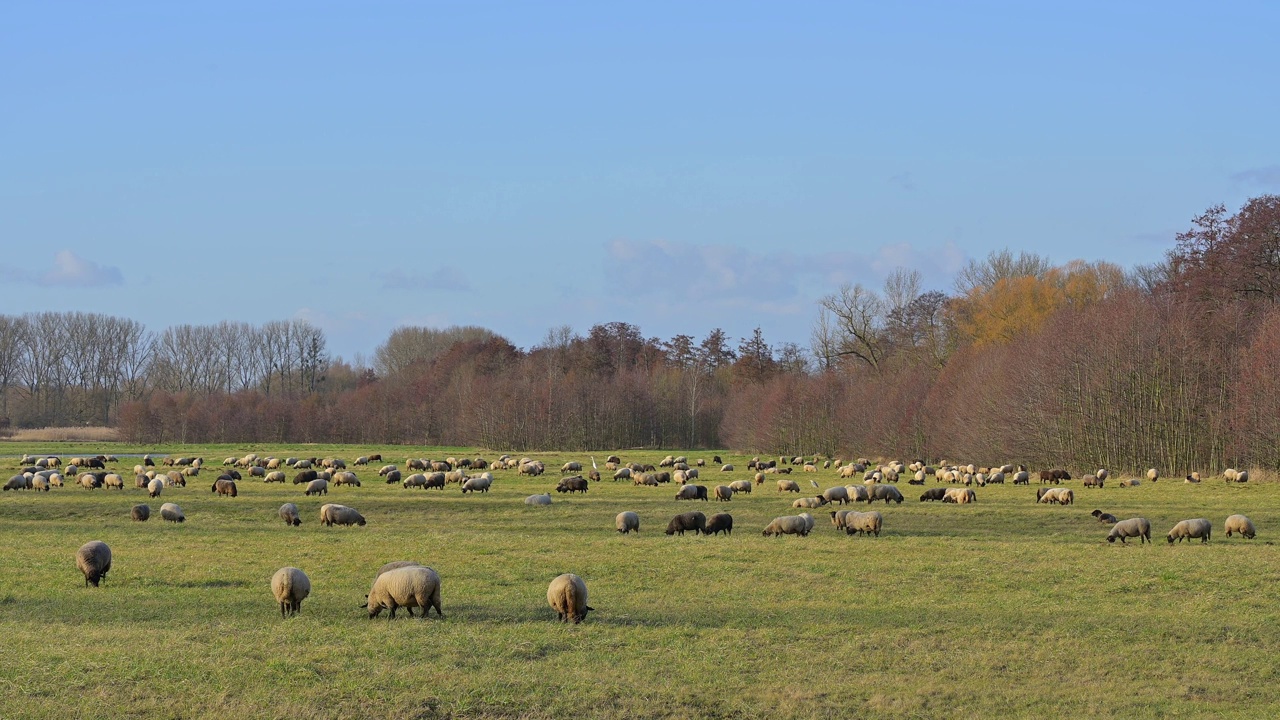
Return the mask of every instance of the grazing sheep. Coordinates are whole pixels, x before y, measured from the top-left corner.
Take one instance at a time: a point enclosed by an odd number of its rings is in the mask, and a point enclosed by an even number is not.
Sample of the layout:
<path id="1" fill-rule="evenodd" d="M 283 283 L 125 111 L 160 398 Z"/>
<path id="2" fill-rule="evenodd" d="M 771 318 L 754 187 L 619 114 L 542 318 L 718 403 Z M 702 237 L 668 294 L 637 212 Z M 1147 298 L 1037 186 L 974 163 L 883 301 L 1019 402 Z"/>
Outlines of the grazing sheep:
<path id="1" fill-rule="evenodd" d="M 1104 485 L 1105 479 L 1092 474 L 1083 476 L 1082 483 L 1083 487 L 1093 487 L 1102 488 Z"/>
<path id="2" fill-rule="evenodd" d="M 1207 543 L 1211 536 L 1212 526 L 1209 520 L 1202 518 L 1182 520 L 1176 524 L 1167 535 L 1167 542 L 1172 545 L 1175 541 L 1180 542 L 1184 539 L 1200 538 L 1202 543 Z"/>
<path id="3" fill-rule="evenodd" d="M 185 521 L 185 516 L 180 506 L 173 503 L 164 503 L 160 509 L 161 518 L 167 522 L 181 523 Z"/>
<path id="4" fill-rule="evenodd" d="M 430 489 L 434 488 L 443 490 L 446 485 L 446 473 L 442 472 L 434 472 L 425 476 L 425 483 L 421 486 L 425 489 Z"/>
<path id="5" fill-rule="evenodd" d="M 99 586 L 100 581 L 105 580 L 106 576 L 112 565 L 112 555 L 110 549 L 104 542 L 95 540 L 86 543 L 79 548 L 76 554 L 76 563 L 79 570 L 83 573 L 86 587 L 91 584 L 95 587 Z"/>
<path id="6" fill-rule="evenodd" d="M 470 492 L 476 492 L 487 493 L 492 483 L 492 478 L 483 476 L 469 478 L 463 482 L 461 488 L 463 494 Z"/>
<path id="7" fill-rule="evenodd" d="M 292 482 L 295 485 L 307 483 L 315 480 L 319 477 L 319 473 L 314 470 L 306 470 L 296 473 Z"/>
<path id="8" fill-rule="evenodd" d="M 883 523 L 883 516 L 877 511 L 863 512 L 851 512 L 845 518 L 845 530 L 848 535 L 858 534 L 879 536 Z"/>
<path id="9" fill-rule="evenodd" d="M 118 474 L 114 473 L 110 473 L 103 476 L 102 483 L 103 487 L 124 490 L 124 483 L 123 478 Z"/>
<path id="10" fill-rule="evenodd" d="M 402 476 L 402 472 L 399 470 L 393 470 L 385 476 L 386 480 L 386 484 L 393 484 L 401 481 Z"/>
<path id="11" fill-rule="evenodd" d="M 612 477 L 614 481 L 625 479 L 631 479 L 632 475 L 631 468 L 618 468 Z"/>
<path id="12" fill-rule="evenodd" d="M 1137 537 L 1141 538 L 1140 545 L 1150 542 L 1151 529 L 1149 519 L 1137 517 L 1115 523 L 1112 528 L 1107 538 L 1108 543 L 1114 543 L 1115 539 L 1119 538 L 1122 544 L 1126 544 L 1126 538 Z"/>
<path id="13" fill-rule="evenodd" d="M 717 513 L 708 518 L 704 532 L 704 534 L 718 535 L 722 530 L 727 535 L 731 535 L 733 526 L 733 519 L 731 515 L 727 513 Z"/>
<path id="14" fill-rule="evenodd" d="M 1154 468 L 1150 468 L 1146 473 L 1146 477 L 1149 481 L 1154 482 L 1158 481 L 1159 476 L 1159 472 Z"/>
<path id="15" fill-rule="evenodd" d="M 939 501 L 944 499 L 949 488 L 929 488 L 920 497 L 920 502 L 931 501 Z"/>
<path id="16" fill-rule="evenodd" d="M 718 501 L 731 501 L 735 490 L 731 486 L 725 485 L 719 485 L 714 488 L 714 494 Z"/>
<path id="17" fill-rule="evenodd" d="M 1141 485 L 1141 481 L 1137 478 L 1127 478 L 1119 481 L 1119 487 L 1124 488 L 1132 487 L 1136 487 Z"/>
<path id="18" fill-rule="evenodd" d="M 849 515 L 856 512 L 852 510 L 841 510 L 839 511 L 831 511 L 830 514 L 833 525 L 835 526 L 837 530 L 846 528 L 846 520 Z"/>
<path id="19" fill-rule="evenodd" d="M 29 479 L 30 484 L 30 488 L 36 491 L 43 491 L 48 492 L 50 489 L 50 485 L 46 476 L 42 475 L 37 475 Z"/>
<path id="20" fill-rule="evenodd" d="M 304 495 L 309 496 L 314 495 L 327 495 L 328 489 L 328 481 L 321 479 L 315 479 L 308 484 L 304 491 Z"/>
<path id="21" fill-rule="evenodd" d="M 1016 485 L 1022 484 L 1023 485 L 1028 485 L 1030 476 L 1028 472 L 1024 470 L 1025 471 L 1020 471 L 1014 474 L 1013 479 L 1013 484 Z"/>
<path id="22" fill-rule="evenodd" d="M 779 492 L 794 492 L 799 493 L 800 489 L 797 483 L 791 480 L 777 480 L 777 487 Z"/>
<path id="23" fill-rule="evenodd" d="M 976 493 L 970 488 L 946 488 L 942 499 L 942 503 L 962 504 L 976 503 Z"/>
<path id="24" fill-rule="evenodd" d="M 576 472 L 581 472 L 583 468 L 582 463 L 575 461 L 570 461 L 561 466 L 561 473 Z"/>
<path id="25" fill-rule="evenodd" d="M 730 483 L 729 487 L 736 493 L 744 493 L 749 494 L 752 492 L 753 486 L 752 482 L 748 480 L 738 480 Z"/>
<path id="26" fill-rule="evenodd" d="M 5 484 L 2 489 L 3 491 L 14 490 L 24 490 L 28 489 L 28 480 L 26 476 L 22 474 L 17 474 L 19 475 L 12 476 Z"/>
<path id="27" fill-rule="evenodd" d="M 425 475 L 421 473 L 416 473 L 410 475 L 402 481 L 402 485 L 404 489 L 413 488 L 425 488 L 427 479 Z M 441 480 L 441 485 L 443 488 L 443 477 Z"/>
<path id="28" fill-rule="evenodd" d="M 1241 470 L 1236 472 L 1234 479 L 1234 482 L 1239 483 L 1247 483 L 1249 478 L 1249 473 L 1245 470 Z"/>
<path id="29" fill-rule="evenodd" d="M 648 473 L 640 474 L 638 473 L 633 475 L 633 484 L 636 486 L 651 486 L 655 487 L 659 485 L 656 475 L 652 473 Z"/>
<path id="30" fill-rule="evenodd" d="M 1109 469 L 1104 468 L 1100 468 L 1093 474 L 1097 479 L 1101 481 L 1105 481 L 1110 475 Z"/>
<path id="31" fill-rule="evenodd" d="M 618 514 L 615 519 L 615 523 L 617 531 L 624 534 L 628 534 L 633 531 L 639 532 L 639 517 L 637 513 L 630 511 L 625 511 Z"/>
<path id="32" fill-rule="evenodd" d="M 300 611 L 301 602 L 310 594 L 310 581 L 306 574 L 296 567 L 285 567 L 278 570 L 273 576 L 271 582 L 272 592 L 279 606 L 282 619 L 290 615 L 297 615 Z"/>
<path id="33" fill-rule="evenodd" d="M 708 501 L 707 487 L 699 485 L 687 485 L 681 487 L 675 496 L 677 500 L 699 500 Z"/>
<path id="34" fill-rule="evenodd" d="M 1194 471 L 1186 476 L 1185 477 L 1184 483 L 1201 483 L 1201 477 L 1199 473 Z"/>
<path id="35" fill-rule="evenodd" d="M 904 499 L 900 491 L 894 485 L 875 485 L 869 492 L 867 502 L 870 503 L 876 500 L 882 500 L 887 503 L 891 501 L 901 504 Z"/>
<path id="36" fill-rule="evenodd" d="M 396 465 L 392 464 L 388 464 L 380 468 L 377 473 L 380 476 L 384 476 L 393 471 L 398 469 Z"/>
<path id="37" fill-rule="evenodd" d="M 827 500 L 820 495 L 815 497 L 803 497 L 793 501 L 792 508 L 815 509 L 827 503 Z"/>
<path id="38" fill-rule="evenodd" d="M 762 532 L 762 536 L 770 536 L 793 535 L 807 536 L 811 528 L 806 519 L 800 516 L 782 516 L 773 519 Z"/>
<path id="39" fill-rule="evenodd" d="M 320 518 L 322 526 L 332 526 L 339 525 L 348 526 L 353 525 L 362 526 L 366 525 L 366 520 L 361 514 L 352 508 L 336 504 L 324 504 L 320 511 Z"/>
<path id="40" fill-rule="evenodd" d="M 160 477 L 156 477 L 147 484 L 147 488 L 149 497 L 154 498 L 160 495 L 164 487 L 165 483 Z"/>
<path id="41" fill-rule="evenodd" d="M 551 494 L 547 493 L 545 494 L 537 494 L 526 497 L 525 502 L 526 505 L 537 506 L 548 506 L 552 504 Z"/>
<path id="42" fill-rule="evenodd" d="M 1238 533 L 1250 540 L 1254 539 L 1256 532 L 1253 522 L 1246 516 L 1239 514 L 1234 514 L 1227 518 L 1225 524 L 1225 532 L 1227 537 L 1231 537 L 1233 533 Z"/>
<path id="43" fill-rule="evenodd" d="M 706 518 L 704 514 L 698 511 L 694 511 L 677 515 L 672 518 L 666 530 L 666 535 L 678 534 L 682 536 L 686 530 L 691 530 L 698 534 L 702 533 L 705 529 L 706 525 Z"/>
<path id="44" fill-rule="evenodd" d="M 350 471 L 341 471 L 334 474 L 332 479 L 335 486 L 345 485 L 350 486 L 360 487 L 361 484 L 356 474 Z"/>
<path id="45" fill-rule="evenodd" d="M 840 504 L 844 505 L 850 503 L 849 491 L 843 486 L 834 486 L 823 491 L 822 496 L 827 502 Z"/>
<path id="46" fill-rule="evenodd" d="M 1038 503 L 1051 504 L 1071 505 L 1074 501 L 1074 496 L 1073 491 L 1069 488 L 1051 488 L 1039 498 Z"/>
<path id="47" fill-rule="evenodd" d="M 297 505 L 293 503 L 285 503 L 278 509 L 278 514 L 287 526 L 300 526 L 301 522 L 300 515 Z"/>
<path id="48" fill-rule="evenodd" d="M 211 487 L 211 492 L 215 493 L 219 496 L 224 496 L 237 497 L 238 493 L 236 483 L 232 480 L 219 478 Z M 319 480 L 315 482 L 325 482 Z"/>
<path id="49" fill-rule="evenodd" d="M 552 609 L 556 611 L 560 621 L 578 624 L 584 620 L 588 612 L 595 609 L 588 605 L 588 598 L 586 585 L 580 577 L 574 574 L 566 573 L 555 578 L 550 584 L 547 591 L 547 600 Z"/>
<path id="50" fill-rule="evenodd" d="M 721 468 L 721 472 L 730 472 L 734 471 L 734 466 L 731 464 L 724 464 Z"/>
<path id="51" fill-rule="evenodd" d="M 50 486 L 57 487 L 63 487 L 63 477 L 61 473 L 54 472 L 49 475 L 48 479 Z"/>
<path id="52" fill-rule="evenodd" d="M 568 493 L 579 492 L 585 494 L 588 490 L 589 482 L 580 476 L 563 478 L 557 485 L 556 491 L 562 493 Z"/>
<path id="53" fill-rule="evenodd" d="M 139 504 L 132 507 L 130 515 L 133 521 L 144 522 L 148 520 L 150 515 L 150 509 L 148 505 L 144 504 Z"/>
<path id="54" fill-rule="evenodd" d="M 1101 523 L 1105 524 L 1112 525 L 1118 522 L 1118 518 L 1110 513 L 1106 513 L 1098 509 L 1096 509 L 1090 514 L 1098 519 Z"/>
<path id="55" fill-rule="evenodd" d="M 423 608 L 422 620 L 425 620 L 431 608 L 435 608 L 438 615 L 443 618 L 440 596 L 440 578 L 434 570 L 425 566 L 414 565 L 401 567 L 384 572 L 375 577 L 364 606 L 368 609 L 368 619 L 375 619 L 384 608 L 390 610 L 389 619 L 394 619 L 397 609 L 403 607 L 411 609 L 415 607 Z"/>

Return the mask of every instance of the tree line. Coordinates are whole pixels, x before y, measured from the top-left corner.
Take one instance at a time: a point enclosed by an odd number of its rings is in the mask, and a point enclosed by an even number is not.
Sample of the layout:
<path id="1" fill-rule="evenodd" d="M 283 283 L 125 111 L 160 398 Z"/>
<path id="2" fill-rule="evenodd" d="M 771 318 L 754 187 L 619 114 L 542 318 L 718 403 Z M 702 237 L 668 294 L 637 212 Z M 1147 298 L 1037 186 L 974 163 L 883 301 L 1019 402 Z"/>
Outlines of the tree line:
<path id="1" fill-rule="evenodd" d="M 807 347 L 769 343 L 758 328 L 747 338 L 731 338 L 721 330 L 664 339 L 646 336 L 629 322 L 601 323 L 581 335 L 566 327 L 551 328 L 541 342 L 525 350 L 483 327 L 397 328 L 375 352 L 370 367 L 354 367 L 328 356 L 322 331 L 300 322 L 171 328 L 155 336 L 131 321 L 75 314 L 44 314 L 0 319 L 0 354 L 0 377 L 5 413 L 26 424 L 52 424 L 59 417 L 114 423 L 137 441 L 427 443 L 515 449 L 610 449 L 642 446 L 721 447 L 780 454 L 870 455 L 1138 469 L 1155 466 L 1171 473 L 1243 465 L 1280 467 L 1280 197 L 1253 197 L 1234 213 L 1219 204 L 1194 219 L 1162 259 L 1128 270 L 1110 263 L 1075 261 L 1056 266 L 1041 255 L 1001 251 L 971 262 L 958 274 L 951 292 L 925 291 L 920 273 L 903 267 L 875 286 L 849 282 L 820 300 Z M 63 333 L 64 353 L 50 352 L 28 335 L 50 323 L 59 327 L 95 325 L 105 351 L 84 353 L 80 332 Z"/>

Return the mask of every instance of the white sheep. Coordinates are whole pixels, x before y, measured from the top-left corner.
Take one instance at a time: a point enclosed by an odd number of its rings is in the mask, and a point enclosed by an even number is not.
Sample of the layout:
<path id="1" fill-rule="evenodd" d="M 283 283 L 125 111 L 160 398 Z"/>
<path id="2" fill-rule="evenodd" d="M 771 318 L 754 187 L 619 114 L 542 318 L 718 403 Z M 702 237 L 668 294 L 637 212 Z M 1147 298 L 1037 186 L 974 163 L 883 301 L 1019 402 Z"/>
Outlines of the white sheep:
<path id="1" fill-rule="evenodd" d="M 300 611 L 301 602 L 310 594 L 310 582 L 308 576 L 302 571 L 295 567 L 285 567 L 278 570 L 273 576 L 271 582 L 272 591 L 280 609 L 282 620 L 291 614 L 296 616 Z"/>
<path id="2" fill-rule="evenodd" d="M 630 511 L 625 511 L 618 514 L 615 519 L 615 523 L 617 531 L 624 534 L 628 534 L 633 531 L 639 532 L 640 526 L 640 520 L 637 513 Z"/>
<path id="3" fill-rule="evenodd" d="M 1246 516 L 1239 514 L 1233 514 L 1226 519 L 1225 526 L 1225 532 L 1227 537 L 1231 537 L 1233 533 L 1237 533 L 1250 540 L 1255 537 L 1256 531 L 1253 522 Z"/>
<path id="4" fill-rule="evenodd" d="M 557 612 L 559 621 L 577 624 L 584 620 L 588 612 L 595 610 L 588 605 L 588 597 L 586 585 L 578 575 L 566 573 L 556 577 L 550 584 L 547 591 L 547 598 L 549 605 Z"/>
<path id="5" fill-rule="evenodd" d="M 439 617 L 443 618 L 440 596 L 440 578 L 433 569 L 423 566 L 407 566 L 388 571 L 377 576 L 373 582 L 365 604 L 370 619 L 377 617 L 384 608 L 390 611 L 389 619 L 394 619 L 397 609 L 401 607 L 410 608 L 419 607 L 424 609 L 421 617 L 425 620 L 431 608 L 435 609 Z"/>

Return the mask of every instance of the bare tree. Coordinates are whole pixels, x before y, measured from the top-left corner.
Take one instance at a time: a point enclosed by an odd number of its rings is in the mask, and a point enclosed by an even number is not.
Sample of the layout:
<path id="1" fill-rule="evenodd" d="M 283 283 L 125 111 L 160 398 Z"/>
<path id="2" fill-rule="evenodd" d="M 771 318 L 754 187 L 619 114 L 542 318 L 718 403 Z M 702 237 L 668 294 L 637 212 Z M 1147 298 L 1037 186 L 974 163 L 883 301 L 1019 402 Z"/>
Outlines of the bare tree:
<path id="1" fill-rule="evenodd" d="M 855 357 L 875 372 L 880 372 L 886 353 L 883 316 L 887 305 L 877 293 L 862 286 L 844 283 L 838 292 L 824 297 L 820 302 L 819 328 L 827 328 L 829 345 L 827 361 L 844 357 Z"/>
<path id="2" fill-rule="evenodd" d="M 1053 268 L 1048 258 L 1034 253 L 1022 252 L 1015 257 L 1008 248 L 998 251 L 992 251 L 985 260 L 971 259 L 957 275 L 955 282 L 956 293 L 963 296 L 977 289 L 990 288 L 1000 280 L 1030 276 L 1041 279 Z"/>

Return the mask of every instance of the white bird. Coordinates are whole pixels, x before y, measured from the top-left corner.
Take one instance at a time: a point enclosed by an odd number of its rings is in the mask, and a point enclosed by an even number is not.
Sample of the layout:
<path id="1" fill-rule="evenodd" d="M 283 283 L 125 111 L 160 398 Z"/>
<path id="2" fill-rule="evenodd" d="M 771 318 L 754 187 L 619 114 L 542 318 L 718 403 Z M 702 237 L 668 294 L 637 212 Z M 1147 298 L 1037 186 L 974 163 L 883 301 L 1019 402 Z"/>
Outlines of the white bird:
<path id="1" fill-rule="evenodd" d="M 812 486 L 815 488 L 819 488 L 820 487 L 818 483 L 814 480 L 810 480 Z"/>
<path id="2" fill-rule="evenodd" d="M 598 467 L 593 455 L 591 458 L 593 469 L 598 470 Z"/>

